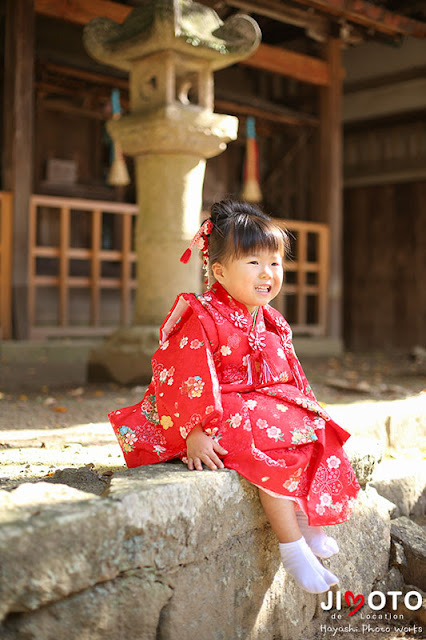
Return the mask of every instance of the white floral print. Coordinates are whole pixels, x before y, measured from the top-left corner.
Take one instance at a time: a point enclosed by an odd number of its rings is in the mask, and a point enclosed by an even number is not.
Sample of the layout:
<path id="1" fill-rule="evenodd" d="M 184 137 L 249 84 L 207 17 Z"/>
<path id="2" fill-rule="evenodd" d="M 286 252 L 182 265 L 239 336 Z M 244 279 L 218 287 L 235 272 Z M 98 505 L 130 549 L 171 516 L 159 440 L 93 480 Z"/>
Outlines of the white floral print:
<path id="1" fill-rule="evenodd" d="M 247 319 L 242 312 L 235 311 L 230 314 L 230 317 L 233 323 L 239 328 L 246 328 L 248 323 Z"/>
<path id="2" fill-rule="evenodd" d="M 320 501 L 321 505 L 326 506 L 331 506 L 332 502 L 332 498 L 330 494 L 328 493 L 323 493 L 320 497 Z"/>
<path id="3" fill-rule="evenodd" d="M 272 426 L 267 429 L 267 434 L 269 438 L 274 439 L 276 443 L 277 442 L 284 439 L 282 431 L 277 427 L 276 426 Z"/>
<path id="4" fill-rule="evenodd" d="M 340 466 L 341 462 L 341 461 L 337 456 L 333 455 L 333 456 L 328 457 L 326 461 L 329 469 L 336 469 Z"/>
<path id="5" fill-rule="evenodd" d="M 248 341 L 251 348 L 256 351 L 257 350 L 262 350 L 266 346 L 265 337 L 254 334 L 250 334 L 248 338 Z"/>
<path id="6" fill-rule="evenodd" d="M 230 425 L 232 428 L 236 428 L 240 426 L 242 421 L 242 417 L 241 414 L 237 413 L 238 414 L 231 415 L 229 421 Z"/>
<path id="7" fill-rule="evenodd" d="M 288 407 L 282 404 L 277 404 L 276 406 L 277 410 L 284 413 L 284 412 L 288 411 Z"/>

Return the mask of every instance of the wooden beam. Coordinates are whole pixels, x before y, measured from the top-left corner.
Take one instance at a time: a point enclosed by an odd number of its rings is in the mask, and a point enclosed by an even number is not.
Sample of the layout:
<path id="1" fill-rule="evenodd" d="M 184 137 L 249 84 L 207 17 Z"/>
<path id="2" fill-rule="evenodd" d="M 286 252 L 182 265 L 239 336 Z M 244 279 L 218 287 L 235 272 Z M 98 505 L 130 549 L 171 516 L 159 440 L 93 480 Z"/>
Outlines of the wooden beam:
<path id="1" fill-rule="evenodd" d="M 215 99 L 215 107 L 219 112 L 223 111 L 226 113 L 240 114 L 248 116 L 250 115 L 265 120 L 281 124 L 301 126 L 316 126 L 319 120 L 313 116 L 301 114 L 296 112 L 292 113 L 290 109 L 287 114 L 285 109 L 280 110 L 279 108 L 269 110 L 252 102 L 248 104 L 239 103 L 231 100 Z"/>
<path id="2" fill-rule="evenodd" d="M 105 115 L 99 110 L 79 107 L 65 103 L 66 101 L 58 99 L 45 99 L 41 98 L 39 102 L 44 109 L 61 113 L 67 113 L 76 116 L 80 116 L 89 119 L 105 121 Z"/>
<path id="3" fill-rule="evenodd" d="M 33 181 L 33 139 L 34 117 L 34 31 L 35 16 L 33 0 L 8 0 L 7 11 L 12 12 L 14 28 L 8 46 L 12 48 L 15 63 L 14 72 L 13 112 L 14 118 L 12 175 L 11 188 L 13 195 L 12 295 L 12 304 L 14 337 L 21 340 L 29 338 L 28 293 L 29 287 L 29 236 L 28 221 Z"/>
<path id="4" fill-rule="evenodd" d="M 261 44 L 252 56 L 239 62 L 240 65 L 250 66 L 296 79 L 300 81 L 319 86 L 329 86 L 331 81 L 330 70 L 328 63 L 326 61 L 271 45 Z M 342 77 L 342 70 L 338 69 L 339 77 Z"/>
<path id="5" fill-rule="evenodd" d="M 253 56 L 240 62 L 240 64 L 257 68 L 294 78 L 300 81 L 320 86 L 328 86 L 330 82 L 329 66 L 322 60 L 280 48 L 269 45 L 261 44 Z M 92 18 L 102 16 L 122 23 L 133 8 L 105 0 L 91 0 L 89 4 L 86 0 L 34 0 L 37 13 L 73 22 L 79 24 L 87 24 Z"/>
<path id="6" fill-rule="evenodd" d="M 84 25 L 94 18 L 99 17 L 106 17 L 121 24 L 134 7 L 131 7 L 107 0 L 34 0 L 36 13 L 54 18 L 60 19 L 82 25 Z"/>
<path id="7" fill-rule="evenodd" d="M 239 63 L 245 65 L 260 68 L 320 86 L 328 86 L 330 79 L 329 69 L 327 63 L 320 59 L 304 55 L 277 47 L 261 44 L 257 52 L 249 58 Z M 110 75 L 96 73 L 46 62 L 43 66 L 47 71 L 98 83 L 105 84 L 124 89 L 129 89 L 128 80 Z"/>
<path id="8" fill-rule="evenodd" d="M 300 81 L 319 86 L 328 86 L 330 82 L 330 75 L 328 65 L 322 60 L 270 45 L 261 44 L 253 56 L 240 62 L 240 64 L 257 68 L 294 78 Z M 119 23 L 123 22 L 132 9 L 123 5 L 107 0 L 63 0 L 35 0 L 36 12 L 45 15 L 84 25 L 94 18 L 100 16 L 109 18 Z"/>
<path id="9" fill-rule="evenodd" d="M 310 30 L 314 30 L 325 35 L 328 31 L 328 21 L 325 17 L 309 11 L 310 10 L 293 8 L 288 6 L 279 0 L 262 0 L 262 3 L 257 0 L 226 0 L 226 5 L 245 11 L 268 17 L 274 20 L 306 29 Z"/>
<path id="10" fill-rule="evenodd" d="M 364 0 L 295 0 L 300 4 L 321 10 L 326 13 L 343 17 L 351 21 L 390 35 L 410 35 L 416 37 L 426 37 L 426 24 L 389 11 Z M 55 0 L 35 0 L 35 7 L 36 13 L 83 25 L 88 23 L 92 19 L 100 16 L 109 18 L 121 24 L 133 8 L 108 0 Z M 317 15 L 311 18 L 314 27 L 320 22 L 321 18 Z M 236 5 L 236 0 L 230 0 L 228 4 L 232 6 Z M 294 19 L 301 17 L 294 12 Z M 292 16 L 289 9 L 288 20 Z"/>
<path id="11" fill-rule="evenodd" d="M 372 28 L 379 32 L 394 35 L 404 35 L 422 38 L 426 38 L 426 23 L 405 17 L 387 10 L 382 7 L 363 0 L 296 0 L 298 3 L 341 17 L 369 28 Z"/>
<path id="12" fill-rule="evenodd" d="M 394 84 L 351 93 L 344 96 L 344 103 L 343 118 L 345 123 L 359 122 L 369 120 L 400 114 L 418 111 L 424 111 L 425 106 L 426 86 L 426 77 L 399 82 Z"/>
<path id="13" fill-rule="evenodd" d="M 91 72 L 74 67 L 65 66 L 47 62 L 40 65 L 41 71 L 45 70 L 54 74 L 58 74 L 63 76 L 74 77 L 84 81 L 97 84 L 105 85 L 129 91 L 129 83 L 128 79 L 116 77 L 116 76 L 99 73 Z"/>

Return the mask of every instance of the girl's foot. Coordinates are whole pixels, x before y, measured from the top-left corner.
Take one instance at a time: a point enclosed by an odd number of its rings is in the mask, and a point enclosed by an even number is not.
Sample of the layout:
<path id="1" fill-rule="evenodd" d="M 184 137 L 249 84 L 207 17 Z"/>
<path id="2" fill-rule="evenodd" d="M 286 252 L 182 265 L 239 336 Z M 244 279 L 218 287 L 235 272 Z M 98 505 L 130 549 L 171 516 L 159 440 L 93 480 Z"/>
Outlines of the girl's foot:
<path id="1" fill-rule="evenodd" d="M 307 516 L 304 511 L 298 510 L 296 513 L 297 522 L 302 533 L 308 545 L 315 555 L 323 559 L 326 559 L 339 552 L 339 547 L 337 542 L 334 538 L 327 536 L 321 527 L 314 527 L 309 525 Z"/>
<path id="2" fill-rule="evenodd" d="M 283 565 L 286 571 L 294 578 L 298 585 L 306 591 L 312 593 L 322 593 L 328 591 L 331 586 L 339 583 L 338 578 L 324 567 L 314 555 L 303 537 L 298 540 L 292 542 L 279 544 L 280 551 Z"/>

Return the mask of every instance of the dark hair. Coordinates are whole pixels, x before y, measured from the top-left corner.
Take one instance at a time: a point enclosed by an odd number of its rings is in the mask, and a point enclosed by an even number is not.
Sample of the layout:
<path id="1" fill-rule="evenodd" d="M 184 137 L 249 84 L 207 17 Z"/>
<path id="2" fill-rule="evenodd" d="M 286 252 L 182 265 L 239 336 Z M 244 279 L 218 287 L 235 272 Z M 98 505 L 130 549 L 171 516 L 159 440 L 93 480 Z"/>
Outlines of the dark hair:
<path id="1" fill-rule="evenodd" d="M 289 239 L 284 229 L 279 226 L 256 206 L 251 203 L 226 200 L 212 204 L 211 211 L 211 220 L 214 228 L 209 236 L 209 265 L 211 274 L 211 266 L 217 262 L 223 262 L 232 258 L 239 258 L 256 250 L 266 250 L 277 251 L 284 257 L 289 249 Z"/>

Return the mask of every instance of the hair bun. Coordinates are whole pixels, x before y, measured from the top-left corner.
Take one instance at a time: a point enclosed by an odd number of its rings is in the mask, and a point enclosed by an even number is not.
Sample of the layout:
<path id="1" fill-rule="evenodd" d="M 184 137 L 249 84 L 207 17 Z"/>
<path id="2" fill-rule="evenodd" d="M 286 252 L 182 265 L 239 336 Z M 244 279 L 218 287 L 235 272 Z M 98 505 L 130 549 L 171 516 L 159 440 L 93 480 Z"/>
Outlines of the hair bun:
<path id="1" fill-rule="evenodd" d="M 221 219 L 223 220 L 229 217 L 233 217 L 234 213 L 233 208 L 230 206 L 232 201 L 228 200 L 223 200 L 213 204 L 211 208 L 211 219 L 213 224 L 217 225 Z"/>
<path id="2" fill-rule="evenodd" d="M 229 200 L 231 199 L 227 199 L 214 203 L 211 208 L 211 219 L 214 224 L 220 226 L 220 222 L 230 218 L 235 218 L 241 215 L 251 215 L 263 217 L 263 218 L 268 217 L 255 205 L 251 203 Z"/>

